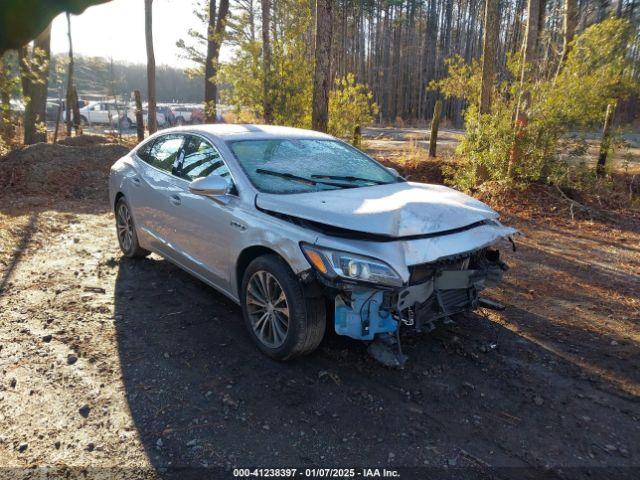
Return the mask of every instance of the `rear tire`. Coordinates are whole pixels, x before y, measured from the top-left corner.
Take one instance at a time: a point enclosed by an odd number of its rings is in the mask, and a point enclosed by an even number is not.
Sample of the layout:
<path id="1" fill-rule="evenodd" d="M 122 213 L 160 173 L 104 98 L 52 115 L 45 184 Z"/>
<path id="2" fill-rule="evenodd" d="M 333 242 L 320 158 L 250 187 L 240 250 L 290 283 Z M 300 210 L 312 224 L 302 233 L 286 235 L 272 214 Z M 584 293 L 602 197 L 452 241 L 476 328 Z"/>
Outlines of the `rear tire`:
<path id="1" fill-rule="evenodd" d="M 262 352 L 271 358 L 282 361 L 308 354 L 315 350 L 322 341 L 326 327 L 325 302 L 324 297 L 309 297 L 304 287 L 284 261 L 276 255 L 265 255 L 252 260 L 244 274 L 241 287 L 241 304 L 246 326 L 253 341 Z"/>
<path id="2" fill-rule="evenodd" d="M 116 204 L 115 212 L 116 220 L 116 231 L 120 248 L 124 255 L 129 258 L 143 258 L 152 253 L 141 247 L 139 243 L 136 230 L 131 211 L 124 197 L 121 197 Z"/>

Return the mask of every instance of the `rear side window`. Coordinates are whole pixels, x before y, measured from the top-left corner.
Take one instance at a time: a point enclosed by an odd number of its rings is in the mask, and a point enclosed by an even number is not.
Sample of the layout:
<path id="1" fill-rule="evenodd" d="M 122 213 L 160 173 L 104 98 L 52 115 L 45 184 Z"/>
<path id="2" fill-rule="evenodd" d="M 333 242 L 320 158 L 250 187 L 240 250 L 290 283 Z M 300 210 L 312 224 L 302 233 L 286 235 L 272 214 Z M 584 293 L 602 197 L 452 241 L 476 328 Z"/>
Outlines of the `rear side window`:
<path id="1" fill-rule="evenodd" d="M 160 137 L 149 146 L 148 150 L 146 145 L 138 151 L 138 155 L 146 162 L 151 165 L 168 173 L 171 173 L 183 143 L 184 137 L 178 134 L 172 134 Z"/>
<path id="2" fill-rule="evenodd" d="M 224 177 L 231 186 L 232 183 L 230 173 L 219 152 L 208 142 L 200 137 L 187 135 L 182 153 L 172 172 L 176 176 L 190 181 L 195 179 L 212 175 L 218 175 Z"/>

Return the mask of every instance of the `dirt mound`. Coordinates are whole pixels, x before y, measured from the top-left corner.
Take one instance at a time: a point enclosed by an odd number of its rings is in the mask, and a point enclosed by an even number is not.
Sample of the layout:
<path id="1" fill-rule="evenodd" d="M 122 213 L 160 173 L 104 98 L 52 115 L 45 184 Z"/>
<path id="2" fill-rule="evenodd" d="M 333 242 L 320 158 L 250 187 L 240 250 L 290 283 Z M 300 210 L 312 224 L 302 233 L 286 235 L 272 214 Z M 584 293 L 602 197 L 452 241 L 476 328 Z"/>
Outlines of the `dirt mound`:
<path id="1" fill-rule="evenodd" d="M 100 135 L 84 134 L 76 137 L 72 137 L 64 138 L 57 143 L 61 145 L 72 146 L 91 146 L 101 144 L 111 144 L 116 142 L 111 138 L 106 136 Z"/>
<path id="2" fill-rule="evenodd" d="M 106 185 L 109 169 L 116 160 L 128 152 L 126 147 L 111 143 L 94 144 L 89 146 L 73 146 L 40 143 L 12 151 L 4 157 L 0 157 L 0 196 L 11 194 L 34 197 L 42 197 L 90 199 L 106 199 Z"/>
<path id="3" fill-rule="evenodd" d="M 442 168 L 447 162 L 441 159 L 422 159 L 419 161 L 405 161 L 401 158 L 395 158 L 380 158 L 379 160 L 384 166 L 396 169 L 400 175 L 410 181 L 437 184 L 444 184 L 444 176 Z"/>

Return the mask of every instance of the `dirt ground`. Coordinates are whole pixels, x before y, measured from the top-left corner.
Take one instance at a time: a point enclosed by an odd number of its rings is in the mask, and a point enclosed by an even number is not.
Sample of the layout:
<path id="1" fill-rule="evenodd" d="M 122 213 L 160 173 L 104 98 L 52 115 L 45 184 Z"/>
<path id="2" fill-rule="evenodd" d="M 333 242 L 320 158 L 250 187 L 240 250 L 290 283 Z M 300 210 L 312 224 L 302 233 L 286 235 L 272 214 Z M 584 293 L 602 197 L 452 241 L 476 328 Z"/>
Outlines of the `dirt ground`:
<path id="1" fill-rule="evenodd" d="M 0 185 L 0 371 L 0 478 L 34 478 L 45 466 L 95 478 L 186 478 L 186 472 L 230 478 L 230 472 L 206 469 L 259 466 L 410 467 L 401 478 L 640 478 L 640 219 L 613 214 L 610 220 L 575 220 L 518 206 L 503 211 L 503 221 L 522 230 L 517 251 L 504 254 L 511 267 L 501 288 L 488 292 L 490 297 L 507 305 L 505 312 L 479 311 L 429 334 L 407 335 L 402 339 L 409 362 L 404 370 L 389 370 L 372 361 L 362 343 L 330 335 L 315 354 L 287 364 L 273 362 L 254 349 L 244 328 L 239 308 L 220 294 L 159 257 L 136 261 L 121 258 L 106 194 L 105 174 L 123 146 L 62 146 L 65 159 L 92 159 L 96 167 L 91 175 L 51 166 L 28 196 L 15 179 L 27 180 L 47 152 L 35 150 L 10 174 Z M 57 196 L 46 187 L 55 179 Z"/>

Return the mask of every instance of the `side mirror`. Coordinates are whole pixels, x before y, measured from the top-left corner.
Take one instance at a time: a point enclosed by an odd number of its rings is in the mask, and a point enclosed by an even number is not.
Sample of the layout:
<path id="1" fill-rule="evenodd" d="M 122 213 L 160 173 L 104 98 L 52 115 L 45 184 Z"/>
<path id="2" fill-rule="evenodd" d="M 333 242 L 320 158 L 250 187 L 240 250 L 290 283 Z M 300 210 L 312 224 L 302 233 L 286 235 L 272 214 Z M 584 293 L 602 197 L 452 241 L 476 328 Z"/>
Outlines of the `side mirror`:
<path id="1" fill-rule="evenodd" d="M 205 196 L 216 197 L 222 196 L 228 193 L 229 189 L 229 183 L 221 176 L 217 175 L 213 175 L 208 177 L 199 178 L 193 181 L 189 185 L 189 191 L 194 194 Z"/>
<path id="2" fill-rule="evenodd" d="M 391 167 L 386 167 L 387 170 L 391 173 L 398 177 L 400 177 L 401 176 L 397 170 L 395 168 Z"/>

